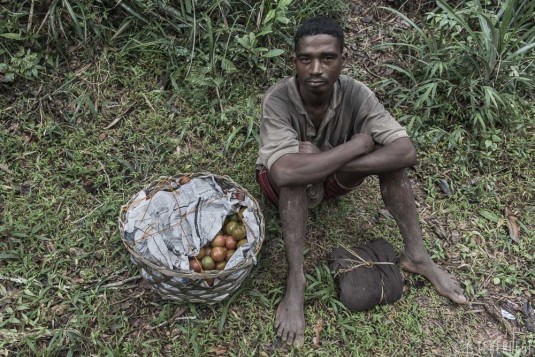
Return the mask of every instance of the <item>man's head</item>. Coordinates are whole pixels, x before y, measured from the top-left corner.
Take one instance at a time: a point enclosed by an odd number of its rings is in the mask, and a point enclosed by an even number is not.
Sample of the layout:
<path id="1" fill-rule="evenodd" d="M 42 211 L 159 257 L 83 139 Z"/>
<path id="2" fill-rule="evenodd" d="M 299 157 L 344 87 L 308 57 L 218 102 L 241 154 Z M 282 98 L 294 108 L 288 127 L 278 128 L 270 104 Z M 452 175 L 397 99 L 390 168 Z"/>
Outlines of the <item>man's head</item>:
<path id="1" fill-rule="evenodd" d="M 309 19 L 299 26 L 294 36 L 294 50 L 298 51 L 297 50 L 299 42 L 303 37 L 324 34 L 332 36 L 338 39 L 338 42 L 340 46 L 340 53 L 342 53 L 345 44 L 344 41 L 344 35 L 343 31 L 341 27 L 337 22 L 330 18 L 322 16 Z"/>
<path id="2" fill-rule="evenodd" d="M 328 101 L 346 60 L 346 56 L 343 52 L 344 38 L 343 32 L 341 28 L 336 22 L 331 19 L 323 17 L 309 19 L 301 25 L 298 29 L 295 36 L 295 52 L 292 59 L 295 66 L 297 81 L 302 98 L 306 101 L 313 101 L 317 104 L 323 104 Z"/>

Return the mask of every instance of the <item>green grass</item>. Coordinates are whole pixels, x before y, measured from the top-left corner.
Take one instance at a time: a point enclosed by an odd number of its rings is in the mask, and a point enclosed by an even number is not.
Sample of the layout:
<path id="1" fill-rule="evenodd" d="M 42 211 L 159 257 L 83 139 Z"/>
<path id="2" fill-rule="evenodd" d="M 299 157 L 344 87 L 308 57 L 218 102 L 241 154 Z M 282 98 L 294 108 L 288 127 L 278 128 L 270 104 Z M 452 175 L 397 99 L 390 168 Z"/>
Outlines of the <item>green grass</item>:
<path id="1" fill-rule="evenodd" d="M 379 237 L 387 239 L 401 253 L 402 242 L 394 221 L 383 214 L 377 179 L 369 179 L 360 189 L 334 203 L 322 205 L 310 212 L 305 265 L 307 277 L 305 347 L 297 352 L 278 342 L 273 326 L 274 312 L 284 292 L 286 266 L 279 220 L 275 209 L 260 199 L 266 222 L 266 237 L 258 264 L 238 292 L 228 300 L 214 305 L 182 305 L 160 300 L 141 279 L 130 279 L 138 274 L 122 244 L 117 220 L 119 209 L 135 193 L 158 176 L 200 171 L 229 175 L 258 198 L 262 197 L 252 175 L 258 147 L 251 131 L 257 130 L 260 96 L 270 81 L 236 74 L 219 98 L 211 86 L 203 97 L 179 81 L 179 88 L 163 85 L 170 55 L 156 44 L 135 49 L 121 42 L 124 47 L 103 47 L 88 57 L 83 51 L 69 50 L 70 68 L 49 66 L 35 77 L 16 77 L 12 84 L 0 84 L 0 144 L 0 355 L 55 355 L 302 356 L 353 356 L 452 355 L 478 344 L 512 340 L 506 333 L 514 331 L 519 350 L 535 343 L 535 336 L 521 327 L 494 319 L 484 308 L 505 299 L 520 303 L 534 296 L 535 214 L 533 125 L 503 133 L 503 140 L 495 150 L 479 151 L 469 147 L 453 150 L 441 141 L 419 147 L 420 165 L 411 173 L 426 244 L 434 258 L 463 282 L 471 304 L 459 307 L 438 296 L 424 279 L 404 273 L 404 295 L 396 304 L 352 314 L 337 302 L 337 287 L 325 268 L 326 256 L 334 247 L 366 242 Z M 518 244 L 510 239 L 502 211 L 508 205 L 517 213 L 521 234 Z M 454 194 L 446 197 L 437 186 L 440 179 L 447 180 Z M 446 233 L 443 239 L 436 234 L 436 226 Z M 478 353 L 491 352 L 487 344 Z M 534 107 L 525 116 L 535 115 Z"/>

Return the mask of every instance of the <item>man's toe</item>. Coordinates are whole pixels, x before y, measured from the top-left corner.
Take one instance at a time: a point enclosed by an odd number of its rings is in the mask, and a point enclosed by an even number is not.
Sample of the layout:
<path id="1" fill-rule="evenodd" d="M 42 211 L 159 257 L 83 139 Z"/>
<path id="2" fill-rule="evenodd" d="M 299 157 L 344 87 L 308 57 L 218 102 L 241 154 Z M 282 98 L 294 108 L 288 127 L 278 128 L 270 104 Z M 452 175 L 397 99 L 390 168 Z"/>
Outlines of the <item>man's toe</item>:
<path id="1" fill-rule="evenodd" d="M 300 334 L 298 334 L 295 339 L 293 343 L 293 347 L 296 348 L 301 348 L 304 344 L 304 335 Z"/>
<path id="2" fill-rule="evenodd" d="M 457 303 L 460 304 L 465 304 L 467 301 L 466 297 L 463 294 L 459 293 L 456 293 L 452 294 L 452 300 Z"/>

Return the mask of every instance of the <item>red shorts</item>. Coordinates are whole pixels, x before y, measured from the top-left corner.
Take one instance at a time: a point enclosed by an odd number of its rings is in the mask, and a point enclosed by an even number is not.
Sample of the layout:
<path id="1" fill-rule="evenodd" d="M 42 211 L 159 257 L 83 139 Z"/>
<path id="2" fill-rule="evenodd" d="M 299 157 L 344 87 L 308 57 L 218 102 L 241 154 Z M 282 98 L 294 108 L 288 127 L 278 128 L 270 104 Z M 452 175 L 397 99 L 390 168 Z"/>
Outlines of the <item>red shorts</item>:
<path id="1" fill-rule="evenodd" d="M 322 201 L 327 201 L 332 199 L 346 194 L 350 192 L 364 181 L 364 178 L 359 181 L 353 188 L 349 188 L 341 186 L 336 179 L 334 174 L 327 177 L 323 184 L 324 192 L 323 196 Z M 272 186 L 268 178 L 269 173 L 266 167 L 262 167 L 259 171 L 259 169 L 256 170 L 256 181 L 259 185 L 263 195 L 274 205 L 278 205 L 279 198 L 275 190 Z"/>

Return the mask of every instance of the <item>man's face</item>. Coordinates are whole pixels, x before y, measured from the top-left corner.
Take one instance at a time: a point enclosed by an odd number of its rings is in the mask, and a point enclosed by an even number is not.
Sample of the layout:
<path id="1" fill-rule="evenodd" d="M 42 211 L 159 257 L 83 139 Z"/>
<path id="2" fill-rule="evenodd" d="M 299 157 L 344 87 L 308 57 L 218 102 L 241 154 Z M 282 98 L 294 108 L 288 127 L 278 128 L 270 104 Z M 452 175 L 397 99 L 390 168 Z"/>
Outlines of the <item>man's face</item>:
<path id="1" fill-rule="evenodd" d="M 325 34 L 309 36 L 304 37 L 299 40 L 293 60 L 295 67 L 300 91 L 302 95 L 313 94 L 318 95 L 330 93 L 341 72 L 341 70 L 346 61 L 346 57 L 342 52 L 339 41 L 336 37 Z"/>

